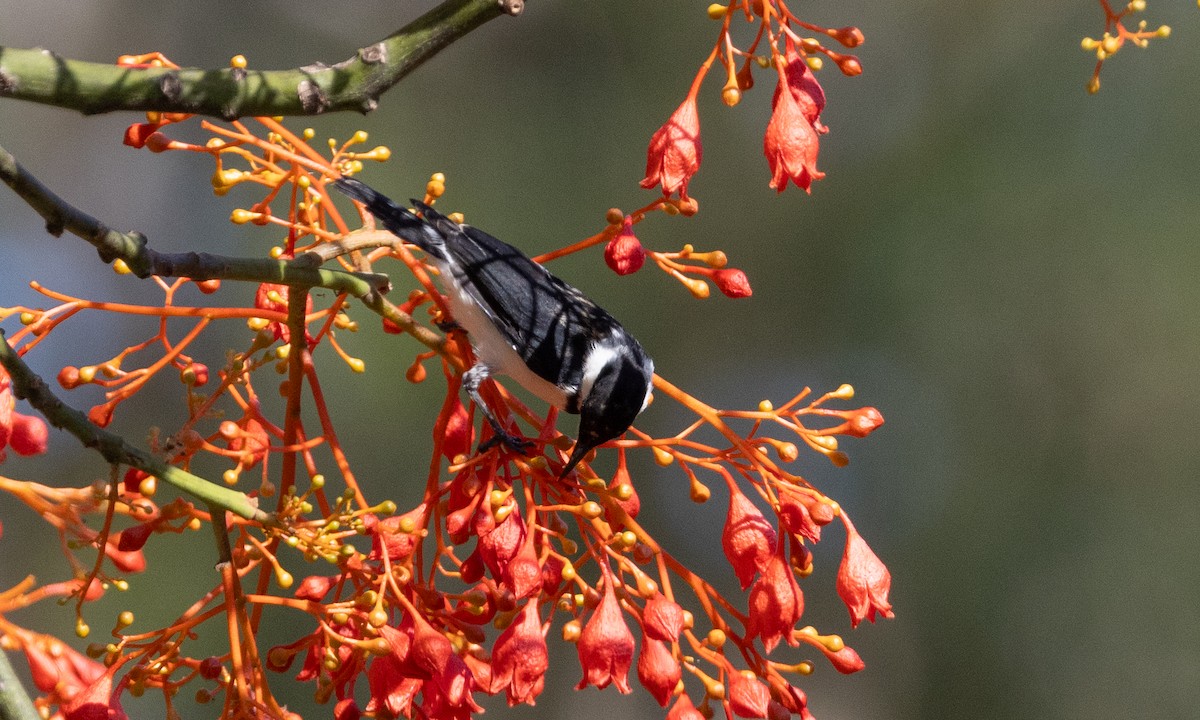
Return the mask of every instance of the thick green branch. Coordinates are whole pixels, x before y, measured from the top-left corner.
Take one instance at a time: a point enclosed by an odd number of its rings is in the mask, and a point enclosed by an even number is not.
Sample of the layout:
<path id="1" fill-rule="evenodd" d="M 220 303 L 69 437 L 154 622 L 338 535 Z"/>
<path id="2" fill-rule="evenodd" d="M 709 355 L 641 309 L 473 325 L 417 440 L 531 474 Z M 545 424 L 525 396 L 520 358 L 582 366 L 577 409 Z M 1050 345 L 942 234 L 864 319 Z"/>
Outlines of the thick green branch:
<path id="1" fill-rule="evenodd" d="M 319 63 L 288 70 L 265 71 L 230 68 L 211 70 L 195 68 L 135 68 L 73 60 L 42 49 L 0 48 L 0 97 L 8 97 L 73 109 L 88 115 L 116 111 L 159 111 L 198 114 L 230 119 L 245 116 L 308 115 L 347 110 L 368 111 L 375 109 L 379 96 L 440 50 L 486 22 L 506 13 L 516 15 L 523 9 L 520 0 L 448 0 L 380 42 L 360 49 L 355 56 L 331 66 Z"/>
<path id="2" fill-rule="evenodd" d="M 7 652 L 0 650 L 0 720 L 41 720 L 35 707 L 19 681 L 9 661 Z"/>
<path id="3" fill-rule="evenodd" d="M 195 280 L 224 279 L 272 283 L 303 287 L 320 287 L 362 298 L 372 298 L 391 289 L 387 275 L 371 273 L 353 273 L 319 268 L 322 260 L 319 256 L 306 254 L 291 260 L 263 258 L 234 258 L 194 252 L 180 253 L 160 253 L 149 248 L 145 237 L 138 232 L 124 233 L 113 230 L 97 219 L 75 208 L 47 188 L 23 167 L 4 148 L 0 146 L 0 179 L 44 218 L 48 232 L 58 236 L 65 230 L 85 240 L 95 247 L 104 262 L 109 263 L 121 258 L 136 276 L 185 277 Z"/>
<path id="4" fill-rule="evenodd" d="M 121 437 L 97 426 L 88 419 L 85 414 L 65 404 L 52 393 L 43 379 L 30 370 L 18 353 L 10 346 L 0 328 L 0 365 L 8 372 L 15 396 L 26 400 L 45 417 L 50 424 L 74 435 L 83 445 L 100 453 L 108 463 L 128 465 L 148 473 L 213 506 L 223 508 L 243 518 L 260 522 L 269 522 L 269 515 L 257 508 L 257 503 L 242 493 L 211 482 L 164 462 L 148 452 L 130 445 Z"/>

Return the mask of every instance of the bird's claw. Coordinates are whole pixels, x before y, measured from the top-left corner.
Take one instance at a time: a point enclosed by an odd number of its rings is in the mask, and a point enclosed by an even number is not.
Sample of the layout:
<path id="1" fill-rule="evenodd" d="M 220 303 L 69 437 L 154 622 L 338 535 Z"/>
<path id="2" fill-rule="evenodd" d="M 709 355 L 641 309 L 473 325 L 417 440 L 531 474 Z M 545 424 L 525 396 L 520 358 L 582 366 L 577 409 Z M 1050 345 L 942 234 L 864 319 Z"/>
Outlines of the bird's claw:
<path id="1" fill-rule="evenodd" d="M 502 444 L 511 451 L 520 455 L 528 457 L 532 455 L 536 443 L 530 440 L 499 430 L 498 430 L 488 440 L 481 442 L 478 449 L 480 453 L 485 452 L 498 445 Z"/>

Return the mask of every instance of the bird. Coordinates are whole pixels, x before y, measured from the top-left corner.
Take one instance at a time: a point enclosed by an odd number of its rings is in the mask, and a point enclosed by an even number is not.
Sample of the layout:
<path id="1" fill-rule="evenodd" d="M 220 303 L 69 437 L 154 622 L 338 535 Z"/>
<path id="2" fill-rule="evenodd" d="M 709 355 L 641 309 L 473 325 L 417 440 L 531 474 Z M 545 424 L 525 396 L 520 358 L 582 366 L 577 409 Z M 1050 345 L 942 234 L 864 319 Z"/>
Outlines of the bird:
<path id="1" fill-rule="evenodd" d="M 478 361 L 462 375 L 462 385 L 495 432 L 494 439 L 519 452 L 526 453 L 531 443 L 506 431 L 479 392 L 480 384 L 494 375 L 507 375 L 548 404 L 580 416 L 576 442 L 558 477 L 565 478 L 592 449 L 624 434 L 650 402 L 654 364 L 639 342 L 612 316 L 576 288 L 563 281 L 516 248 L 471 225 L 454 222 L 425 203 L 410 200 L 420 215 L 401 206 L 356 178 L 344 176 L 333 181 L 331 186 L 363 205 L 390 233 L 422 250 L 438 270 L 453 322 L 466 332 Z"/>

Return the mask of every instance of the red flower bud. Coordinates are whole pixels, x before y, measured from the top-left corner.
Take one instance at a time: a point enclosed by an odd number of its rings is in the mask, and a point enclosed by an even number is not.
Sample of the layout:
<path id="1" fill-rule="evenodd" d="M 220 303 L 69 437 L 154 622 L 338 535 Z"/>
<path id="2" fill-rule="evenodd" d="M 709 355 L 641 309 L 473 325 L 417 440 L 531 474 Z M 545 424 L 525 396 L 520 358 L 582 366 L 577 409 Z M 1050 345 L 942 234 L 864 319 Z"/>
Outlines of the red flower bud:
<path id="1" fill-rule="evenodd" d="M 888 570 L 857 532 L 847 515 L 843 512 L 841 516 L 847 530 L 847 538 L 836 584 L 837 592 L 849 609 L 852 626 L 856 627 L 864 618 L 874 622 L 876 613 L 888 619 L 895 617 L 888 599 L 891 578 Z"/>
<path id="2" fill-rule="evenodd" d="M 847 423 L 843 432 L 848 435 L 861 438 L 866 436 L 885 422 L 881 413 L 875 407 L 863 407 L 850 413 Z"/>
<path id="3" fill-rule="evenodd" d="M 612 580 L 606 577 L 604 594 L 588 622 L 584 627 L 577 643 L 577 649 L 584 674 L 576 689 L 582 689 L 591 684 L 602 690 L 612 682 L 621 693 L 627 694 L 632 691 L 627 678 L 632 661 L 635 640 L 623 618 L 621 609 L 612 586 Z"/>
<path id="4" fill-rule="evenodd" d="M 488 692 L 496 693 L 505 688 L 510 706 L 522 703 L 535 704 L 535 699 L 544 689 L 545 674 L 549 667 L 548 653 L 536 602 L 530 601 L 514 621 L 497 638 L 492 654 L 492 673 Z"/>
<path id="5" fill-rule="evenodd" d="M 604 253 L 605 260 L 609 267 L 619 275 L 627 275 L 636 272 L 643 266 L 645 259 L 645 250 L 633 231 L 631 218 L 626 217 L 621 232 L 610 240 L 606 245 Z"/>
<path id="6" fill-rule="evenodd" d="M 294 593 L 295 598 L 317 602 L 321 601 L 338 580 L 337 576 L 324 576 L 312 575 L 304 578 Z"/>
<path id="7" fill-rule="evenodd" d="M 719 290 L 728 297 L 733 298 L 748 297 L 752 295 L 752 290 L 747 277 L 741 269 L 728 268 L 715 271 L 712 277 Z"/>
<path id="8" fill-rule="evenodd" d="M 138 148 L 142 148 L 151 134 L 157 131 L 160 125 L 152 123 L 137 123 L 131 125 L 126 129 L 123 140 L 123 143 L 131 147 Z"/>
<path id="9" fill-rule="evenodd" d="M 637 667 L 638 679 L 661 705 L 665 708 L 682 676 L 682 670 L 680 664 L 663 641 L 644 635 Z"/>
<path id="10" fill-rule="evenodd" d="M 142 481 L 150 476 L 148 473 L 131 467 L 126 472 L 123 480 L 124 492 L 131 494 L 139 494 Z"/>
<path id="11" fill-rule="evenodd" d="M 722 537 L 723 549 L 741 584 L 743 590 L 749 586 L 755 574 L 773 556 L 777 538 L 775 530 L 758 509 L 737 487 L 730 484 L 730 501 Z"/>
<path id="12" fill-rule="evenodd" d="M 778 513 L 783 527 L 793 534 L 802 536 L 813 542 L 820 542 L 820 527 L 827 524 L 834 518 L 833 508 L 828 504 L 805 492 L 793 492 L 785 491 L 780 494 Z"/>
<path id="13" fill-rule="evenodd" d="M 640 183 L 643 188 L 649 189 L 661 184 L 663 193 L 668 196 L 678 192 L 681 198 L 687 198 L 687 186 L 692 176 L 698 171 L 702 156 L 698 113 L 694 95 L 689 95 L 663 126 L 653 135 L 648 150 L 646 176 Z"/>
<path id="14" fill-rule="evenodd" d="M 38 417 L 13 412 L 11 423 L 11 432 L 8 439 L 8 444 L 19 454 L 25 456 L 45 453 L 47 448 L 49 431 L 45 421 Z"/>
<path id="15" fill-rule="evenodd" d="M 116 534 L 115 539 L 118 550 L 125 552 L 140 550 L 145 544 L 157 523 L 153 521 L 132 526 L 123 530 Z"/>

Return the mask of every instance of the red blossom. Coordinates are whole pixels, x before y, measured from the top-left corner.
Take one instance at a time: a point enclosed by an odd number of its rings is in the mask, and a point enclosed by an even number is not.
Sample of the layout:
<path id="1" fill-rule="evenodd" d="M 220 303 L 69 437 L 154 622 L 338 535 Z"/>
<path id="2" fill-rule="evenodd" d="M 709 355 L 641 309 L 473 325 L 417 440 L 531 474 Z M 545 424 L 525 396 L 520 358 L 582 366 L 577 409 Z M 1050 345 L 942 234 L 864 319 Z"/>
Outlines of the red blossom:
<path id="1" fill-rule="evenodd" d="M 733 268 L 715 270 L 712 277 L 719 290 L 730 298 L 740 298 L 752 296 L 752 290 L 748 278 L 742 270 Z"/>
<path id="2" fill-rule="evenodd" d="M 819 117 L 826 104 L 826 96 L 816 77 L 794 44 L 789 37 L 785 57 L 784 81 L 777 85 L 772 100 L 772 109 L 777 106 L 780 94 L 785 84 L 796 101 L 805 117 L 817 132 L 823 134 L 829 129 L 821 123 Z"/>
<path id="3" fill-rule="evenodd" d="M 258 288 L 255 297 L 255 308 L 270 310 L 284 313 L 288 312 L 289 287 L 285 285 L 272 283 L 261 283 Z M 267 328 L 275 338 L 286 343 L 290 342 L 290 331 L 287 324 L 281 321 L 273 321 L 268 324 Z M 306 294 L 306 300 L 305 315 L 311 314 L 313 305 L 312 294 Z M 305 329 L 306 340 L 311 348 L 315 340 Z"/>
<path id="4" fill-rule="evenodd" d="M 804 114 L 793 93 L 789 91 L 780 93 L 764 137 L 764 150 L 772 175 L 769 186 L 782 193 L 789 180 L 807 192 L 811 192 L 811 183 L 824 177 L 824 173 L 816 168 L 819 145 L 817 132 Z"/>
<path id="5" fill-rule="evenodd" d="M 832 521 L 835 516 L 830 505 L 805 492 L 792 492 L 784 490 L 780 495 L 778 512 L 782 526 L 794 535 L 799 535 L 815 543 L 820 541 L 820 528 Z"/>
<path id="6" fill-rule="evenodd" d="M 645 259 L 645 250 L 633 231 L 631 218 L 626 215 L 621 231 L 607 243 L 604 253 L 604 257 L 608 266 L 619 275 L 627 275 L 636 272 L 643 266 Z"/>
<path id="7" fill-rule="evenodd" d="M 469 414 L 461 400 L 455 398 L 444 432 L 442 446 L 442 452 L 448 460 L 453 461 L 456 456 L 468 454 L 473 443 L 474 430 Z"/>
<path id="8" fill-rule="evenodd" d="M 450 708 L 471 708 L 478 710 L 471 696 L 473 676 L 463 660 L 456 654 L 450 641 L 418 615 L 414 618 L 415 626 L 409 660 L 429 678 L 436 689 L 435 695 L 440 697 Z M 429 695 L 429 683 L 425 684 L 423 692 Z"/>
<path id="9" fill-rule="evenodd" d="M 769 653 L 776 647 L 781 639 L 786 639 L 789 645 L 795 646 L 797 642 L 792 636 L 793 628 L 803 614 L 804 599 L 790 566 L 782 557 L 772 555 L 761 576 L 755 583 L 749 597 L 749 618 L 747 629 L 747 637 L 761 637 L 765 650 Z"/>
<path id="10" fill-rule="evenodd" d="M 508 567 L 520 550 L 526 539 L 526 530 L 524 520 L 519 512 L 512 512 L 497 525 L 490 507 L 480 507 L 476 512 L 474 518 L 474 527 L 479 539 L 477 548 L 480 556 L 493 578 L 501 580 L 508 578 Z"/>
<path id="11" fill-rule="evenodd" d="M 643 628 L 648 636 L 666 642 L 674 642 L 685 625 L 684 610 L 676 603 L 668 598 L 660 592 L 656 592 L 647 601 L 643 610 Z"/>
<path id="12" fill-rule="evenodd" d="M 698 171 L 702 156 L 699 121 L 695 95 L 689 95 L 668 120 L 652 137 L 648 150 L 646 176 L 640 183 L 642 187 L 648 189 L 661 185 L 664 195 L 668 196 L 678 192 L 682 200 L 687 198 L 687 186 L 692 176 Z"/>
<path id="13" fill-rule="evenodd" d="M 495 694 L 503 688 L 507 693 L 507 701 L 510 706 L 520 703 L 535 704 L 535 698 L 542 692 L 549 663 L 548 653 L 536 602 L 530 601 L 512 623 L 498 637 L 493 649 L 491 667 L 492 673 L 488 692 Z"/>
<path id="14" fill-rule="evenodd" d="M 304 578 L 294 592 L 295 598 L 316 602 L 320 602 L 339 579 L 335 576 L 324 576 L 312 575 Z"/>
<path id="15" fill-rule="evenodd" d="M 706 720 L 704 715 L 697 709 L 687 695 L 681 695 L 667 715 L 665 720 Z"/>
<path id="16" fill-rule="evenodd" d="M 770 693 L 767 687 L 755 679 L 739 672 L 731 672 L 729 676 L 726 698 L 733 712 L 740 717 L 747 718 L 766 718 L 770 699 Z"/>
<path id="17" fill-rule="evenodd" d="M 839 568 L 836 585 L 837 591 L 849 610 L 854 628 L 864 619 L 874 622 L 877 613 L 888 619 L 895 617 L 888 599 L 891 579 L 888 570 L 857 532 L 847 515 L 843 511 L 841 518 L 847 529 L 847 538 L 842 560 Z"/>
<path id="18" fill-rule="evenodd" d="M 759 510 L 737 487 L 730 483 L 730 500 L 722 538 L 723 549 L 741 584 L 743 590 L 749 586 L 756 572 L 773 556 L 777 538 L 775 530 Z"/>
<path id="19" fill-rule="evenodd" d="M 621 693 L 627 694 L 632 692 L 627 676 L 632 663 L 635 640 L 624 620 L 620 606 L 612 586 L 613 579 L 606 577 L 604 594 L 577 641 L 577 649 L 584 674 L 576 689 L 582 689 L 592 684 L 601 689 L 613 683 Z"/>
<path id="20" fill-rule="evenodd" d="M 7 447 L 12 430 L 15 400 L 11 390 L 10 380 L 4 370 L 0 367 L 0 460 L 4 459 L 4 448 Z"/>
<path id="21" fill-rule="evenodd" d="M 410 511 L 400 516 L 391 516 L 381 520 L 372 514 L 364 516 L 364 524 L 367 534 L 372 535 L 372 550 L 370 557 L 374 560 L 382 559 L 384 552 L 391 563 L 405 563 L 413 552 L 419 537 L 413 530 L 424 526 L 427 513 L 427 503 L 422 503 Z"/>
<path id="22" fill-rule="evenodd" d="M 411 676 L 411 668 L 408 662 L 411 640 L 408 633 L 386 625 L 379 628 L 380 636 L 388 643 L 390 653 L 374 658 L 366 673 L 371 697 L 364 711 L 369 714 L 384 713 L 389 717 L 411 716 L 412 701 L 422 684 L 422 680 Z"/>
<path id="23" fill-rule="evenodd" d="M 637 672 L 639 681 L 663 707 L 667 705 L 683 675 L 681 665 L 664 642 L 644 634 L 637 666 Z"/>

